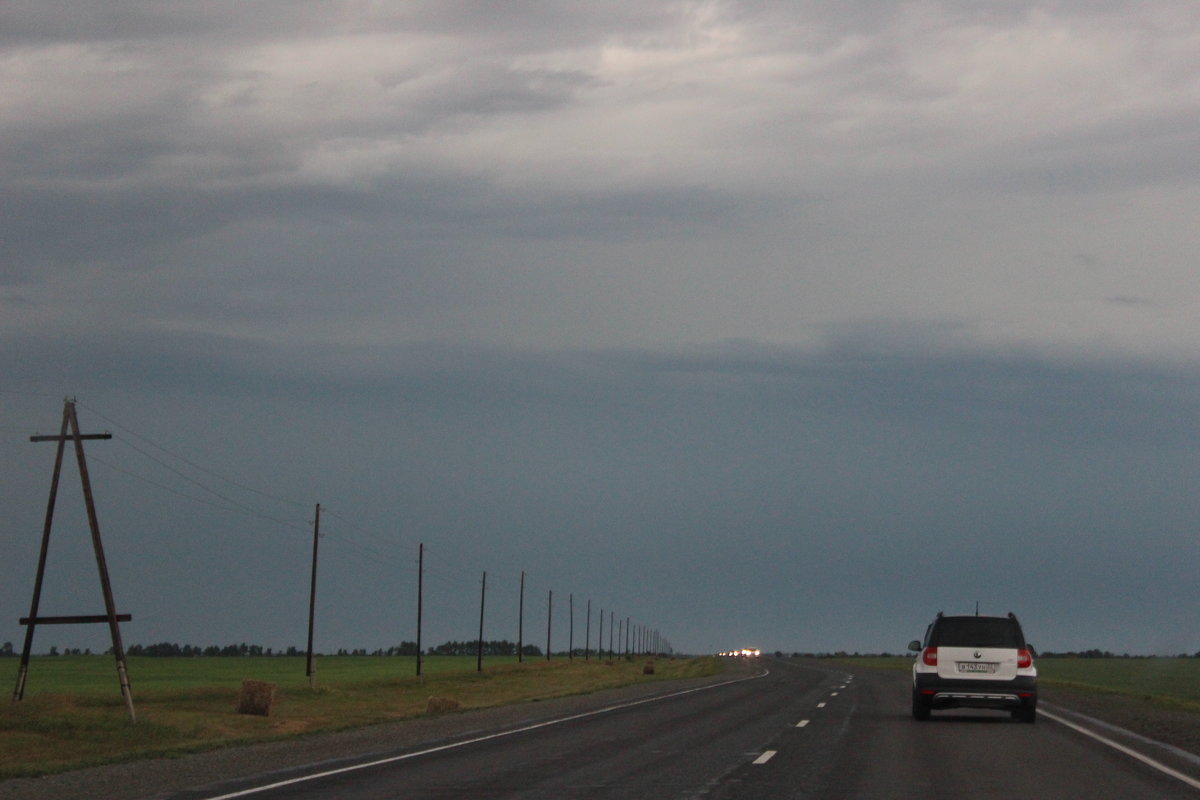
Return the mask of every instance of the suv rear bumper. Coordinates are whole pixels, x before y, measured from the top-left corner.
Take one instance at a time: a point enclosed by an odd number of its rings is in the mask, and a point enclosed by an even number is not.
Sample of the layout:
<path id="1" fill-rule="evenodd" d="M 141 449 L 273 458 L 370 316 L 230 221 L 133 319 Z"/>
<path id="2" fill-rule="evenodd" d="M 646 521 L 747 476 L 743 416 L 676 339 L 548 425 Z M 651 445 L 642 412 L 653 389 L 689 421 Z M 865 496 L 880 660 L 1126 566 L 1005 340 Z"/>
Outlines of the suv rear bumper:
<path id="1" fill-rule="evenodd" d="M 1030 708 L 1037 705 L 1037 679 L 1031 676 L 1018 676 L 1011 680 L 999 681 L 942 678 L 934 674 L 917 674 L 915 689 L 917 693 L 929 699 L 930 708 L 941 709 L 961 707 L 1002 709 Z"/>

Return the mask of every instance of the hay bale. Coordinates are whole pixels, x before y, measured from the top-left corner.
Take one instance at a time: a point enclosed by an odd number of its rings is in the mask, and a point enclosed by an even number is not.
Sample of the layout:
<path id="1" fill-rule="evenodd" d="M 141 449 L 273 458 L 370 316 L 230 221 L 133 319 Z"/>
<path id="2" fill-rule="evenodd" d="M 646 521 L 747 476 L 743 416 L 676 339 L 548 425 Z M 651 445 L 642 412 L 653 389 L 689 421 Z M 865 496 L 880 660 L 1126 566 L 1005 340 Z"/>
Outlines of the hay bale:
<path id="1" fill-rule="evenodd" d="M 430 696 L 427 701 L 426 714 L 437 714 L 450 712 L 458 710 L 461 707 L 459 701 L 450 698 Z"/>
<path id="2" fill-rule="evenodd" d="M 269 716 L 276 689 L 276 684 L 254 680 L 243 680 L 236 710 L 238 714 Z"/>
<path id="3" fill-rule="evenodd" d="M 655 674 L 655 663 L 652 661 L 650 661 L 645 663 L 643 667 L 643 675 L 651 675 Z"/>

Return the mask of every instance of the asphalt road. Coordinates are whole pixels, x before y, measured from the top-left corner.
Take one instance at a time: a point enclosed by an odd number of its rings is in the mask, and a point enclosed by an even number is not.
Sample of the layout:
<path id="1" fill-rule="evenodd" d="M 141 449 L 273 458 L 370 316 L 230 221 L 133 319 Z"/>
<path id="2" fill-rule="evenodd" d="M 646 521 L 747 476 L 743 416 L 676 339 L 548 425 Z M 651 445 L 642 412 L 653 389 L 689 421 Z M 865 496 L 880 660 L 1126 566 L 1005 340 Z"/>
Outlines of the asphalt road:
<path id="1" fill-rule="evenodd" d="M 870 671 L 853 674 L 831 664 L 763 659 L 741 677 L 714 685 L 627 701 L 522 726 L 487 729 L 390 752 L 374 752 L 368 759 L 328 762 L 252 780 L 217 781 L 205 788 L 169 795 L 178 800 L 244 797 L 266 800 L 305 798 L 708 798 L 911 798 L 959 800 L 966 798 L 1200 798 L 1200 782 L 1187 783 L 1087 735 L 1094 725 L 1054 708 L 1034 725 L 1020 724 L 997 712 L 948 711 L 923 724 L 910 719 L 906 674 Z M 1149 755 L 1194 781 L 1200 777 L 1200 761 L 1121 736 L 1119 732 L 1097 729 L 1104 738 Z"/>

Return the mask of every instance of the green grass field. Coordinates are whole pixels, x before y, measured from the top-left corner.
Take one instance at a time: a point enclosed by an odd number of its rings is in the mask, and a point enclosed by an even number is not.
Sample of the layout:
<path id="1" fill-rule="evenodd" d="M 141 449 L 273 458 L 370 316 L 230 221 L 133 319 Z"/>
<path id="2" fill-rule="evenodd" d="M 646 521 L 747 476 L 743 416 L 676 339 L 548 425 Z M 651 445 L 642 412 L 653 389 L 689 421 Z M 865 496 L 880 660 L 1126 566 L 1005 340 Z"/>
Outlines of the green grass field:
<path id="1" fill-rule="evenodd" d="M 431 695 L 454 699 L 463 710 L 539 700 L 637 683 L 717 674 L 724 668 L 720 659 L 656 660 L 654 674 L 644 674 L 645 659 L 606 661 L 574 659 L 484 659 L 484 672 L 477 672 L 474 657 L 427 657 L 421 678 L 415 677 L 415 657 L 325 656 L 317 659 L 315 688 L 310 688 L 303 658 L 273 657 L 130 658 L 128 668 L 138 722 L 130 724 L 111 656 L 35 657 L 31 662 L 24 701 L 0 703 L 0 779 L 49 773 L 91 765 L 192 752 L 233 744 L 339 729 L 421 716 Z M 243 678 L 276 683 L 275 702 L 268 717 L 236 714 L 235 707 Z M 17 675 L 17 658 L 0 660 L 0 676 L 10 693 Z"/>
<path id="2" fill-rule="evenodd" d="M 1135 696 L 1162 706 L 1200 712 L 1200 659 L 1194 658 L 1044 658 L 1038 660 L 1039 679 L 1053 686 L 1097 692 Z"/>
<path id="3" fill-rule="evenodd" d="M 237 688 L 242 680 L 248 678 L 276 683 L 281 687 L 308 687 L 304 657 L 211 657 L 183 658 L 129 657 L 127 667 L 135 698 L 143 692 L 170 691 L 227 685 Z M 26 698 L 44 692 L 103 696 L 120 691 L 114 660 L 111 656 L 60 656 L 32 658 L 26 688 Z M 314 660 L 317 686 L 326 681 L 335 684 L 350 681 L 385 680 L 415 676 L 416 657 L 354 656 L 319 656 Z M 451 672 L 475 671 L 477 663 L 476 657 L 444 656 L 425 656 L 421 672 L 427 676 Z M 0 659 L 0 678 L 10 689 L 15 683 L 19 659 Z M 484 660 L 487 668 L 518 662 L 513 658 L 492 657 Z"/>

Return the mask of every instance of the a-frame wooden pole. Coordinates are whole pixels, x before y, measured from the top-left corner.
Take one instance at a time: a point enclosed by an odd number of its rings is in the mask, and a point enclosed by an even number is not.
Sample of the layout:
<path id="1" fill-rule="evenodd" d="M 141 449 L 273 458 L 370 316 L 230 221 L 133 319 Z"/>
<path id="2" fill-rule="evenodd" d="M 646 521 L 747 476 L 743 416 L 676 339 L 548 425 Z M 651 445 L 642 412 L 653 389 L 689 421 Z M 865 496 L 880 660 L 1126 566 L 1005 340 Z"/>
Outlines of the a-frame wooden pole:
<path id="1" fill-rule="evenodd" d="M 14 702 L 23 698 L 34 630 L 38 623 L 79 623 L 106 622 L 109 626 L 122 694 L 131 721 L 136 721 L 125 656 L 118 622 L 128 620 L 130 616 L 117 614 L 101 538 L 96 510 L 82 442 L 91 439 L 111 439 L 111 434 L 81 434 L 74 403 L 69 399 L 64 402 L 62 425 L 58 436 L 32 436 L 31 441 L 57 441 L 58 445 L 46 517 L 30 615 L 21 621 L 27 628 L 17 683 L 13 696 Z M 68 438 L 72 440 L 78 465 L 90 531 L 105 603 L 105 616 L 39 617 L 38 612 L 45 570 L 49 539 L 64 454 L 65 444 Z"/>

